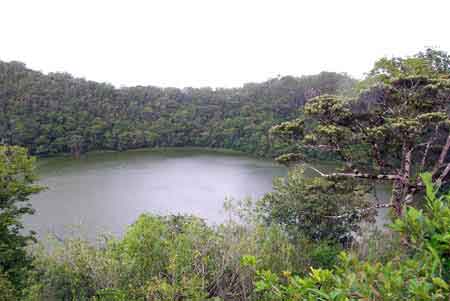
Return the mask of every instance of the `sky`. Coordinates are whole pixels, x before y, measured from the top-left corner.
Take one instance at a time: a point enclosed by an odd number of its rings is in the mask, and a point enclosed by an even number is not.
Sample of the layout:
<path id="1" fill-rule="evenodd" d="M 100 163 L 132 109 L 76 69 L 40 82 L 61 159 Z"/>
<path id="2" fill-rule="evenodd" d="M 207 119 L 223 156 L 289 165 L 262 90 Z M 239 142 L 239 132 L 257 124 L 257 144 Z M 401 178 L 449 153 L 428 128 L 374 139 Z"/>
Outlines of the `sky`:
<path id="1" fill-rule="evenodd" d="M 151 85 L 166 87 L 237 87 L 247 82 L 260 82 L 277 76 L 291 75 L 298 76 L 326 71 L 345 72 L 357 78 L 362 77 L 371 67 L 377 58 L 410 55 L 430 46 L 450 52 L 450 0 L 273 0 L 91 0 L 0 0 L 0 60 L 25 62 L 29 68 L 46 72 L 68 72 L 75 76 L 97 81 L 110 83 L 116 86 Z"/>

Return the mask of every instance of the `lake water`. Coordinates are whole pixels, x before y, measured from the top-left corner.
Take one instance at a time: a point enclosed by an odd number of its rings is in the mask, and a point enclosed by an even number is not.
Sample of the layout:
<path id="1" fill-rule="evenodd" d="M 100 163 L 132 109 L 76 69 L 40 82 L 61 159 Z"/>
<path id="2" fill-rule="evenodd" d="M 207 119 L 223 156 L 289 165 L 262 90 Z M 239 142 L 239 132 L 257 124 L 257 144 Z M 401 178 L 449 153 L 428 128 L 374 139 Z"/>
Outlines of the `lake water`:
<path id="1" fill-rule="evenodd" d="M 26 228 L 36 230 L 41 237 L 48 233 L 64 236 L 71 232 L 80 233 L 90 238 L 105 232 L 120 235 L 141 214 L 147 212 L 157 214 L 192 214 L 206 219 L 209 223 L 217 224 L 227 219 L 227 215 L 223 208 L 224 200 L 228 198 L 238 200 L 248 197 L 255 199 L 272 190 L 273 177 L 285 176 L 288 169 L 269 160 L 257 159 L 235 153 L 193 149 L 170 149 L 166 150 L 146 150 L 89 154 L 78 160 L 65 157 L 43 159 L 38 162 L 38 171 L 41 181 L 49 189 L 31 198 L 36 211 L 35 215 L 25 217 Z M 388 199 L 388 190 L 380 189 L 382 199 Z M 329 169 L 334 166 L 322 166 L 321 169 Z"/>
<path id="2" fill-rule="evenodd" d="M 63 157 L 39 160 L 38 171 L 43 185 L 48 186 L 47 190 L 33 197 L 32 203 L 36 211 L 35 215 L 27 217 L 25 221 L 27 228 L 33 229 L 41 235 L 52 233 L 63 236 L 75 226 L 75 231 L 81 231 L 90 236 L 103 232 L 119 234 L 141 214 L 147 212 L 158 214 L 192 214 L 206 219 L 211 223 L 219 223 L 225 220 L 227 216 L 223 209 L 223 203 L 226 198 L 241 199 L 248 197 L 257 198 L 271 190 L 273 177 L 287 175 L 287 169 L 269 160 L 261 160 L 233 153 L 202 150 L 179 149 L 161 151 L 147 150 L 90 154 L 79 160 Z"/>

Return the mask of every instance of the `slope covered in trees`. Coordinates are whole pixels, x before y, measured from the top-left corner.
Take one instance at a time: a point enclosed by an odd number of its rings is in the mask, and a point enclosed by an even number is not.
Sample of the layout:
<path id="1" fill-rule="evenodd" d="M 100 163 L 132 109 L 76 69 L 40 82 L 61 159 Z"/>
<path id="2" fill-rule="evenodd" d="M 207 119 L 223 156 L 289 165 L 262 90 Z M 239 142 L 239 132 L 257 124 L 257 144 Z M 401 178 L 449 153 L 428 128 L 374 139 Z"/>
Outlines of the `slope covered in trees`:
<path id="1" fill-rule="evenodd" d="M 247 84 L 240 88 L 229 89 L 193 88 L 178 89 L 174 88 L 142 87 L 116 88 L 110 85 L 72 77 L 68 74 L 58 73 L 45 74 L 27 69 L 24 64 L 17 62 L 0 62 L 0 131 L 3 142 L 7 144 L 25 146 L 34 154 L 42 156 L 70 152 L 76 155 L 89 150 L 121 150 L 144 147 L 198 146 L 203 147 L 226 148 L 262 155 L 271 153 L 268 131 L 274 124 L 294 118 L 307 99 L 325 93 L 339 93 L 352 87 L 356 81 L 343 74 L 324 72 L 316 75 L 297 78 L 289 76 L 270 80 L 259 84 Z"/>
<path id="2" fill-rule="evenodd" d="M 295 151 L 279 156 L 278 161 L 285 162 L 304 160 L 305 149 L 311 149 L 332 154 L 345 164 L 344 168 L 328 173 L 313 168 L 321 177 L 328 178 L 367 180 L 371 182 L 389 182 L 392 187 L 391 204 L 377 204 L 376 206 L 393 208 L 397 216 L 401 216 L 404 205 L 414 201 L 414 197 L 423 192 L 425 188 L 419 174 L 430 170 L 433 180 L 439 186 L 449 186 L 450 159 L 450 57 L 446 52 L 430 49 L 410 57 L 404 58 L 382 59 L 376 62 L 374 67 L 365 80 L 359 84 L 363 88 L 355 98 L 349 98 L 332 95 L 322 95 L 308 101 L 301 115 L 295 120 L 283 123 L 271 129 L 272 134 L 286 141 Z"/>
<path id="3" fill-rule="evenodd" d="M 105 86 L 104 95 L 94 89 L 98 84 L 59 75 L 44 75 L 30 71 L 14 63 L 5 65 L 58 84 L 67 83 L 62 89 L 46 90 L 35 81 L 5 80 L 3 92 L 2 128 L 6 142 L 27 145 L 34 153 L 43 155 L 69 150 L 76 153 L 90 149 L 180 145 L 221 146 L 267 154 L 271 142 L 281 147 L 279 161 L 292 164 L 305 159 L 305 152 L 312 148 L 340 159 L 342 166 L 332 171 L 322 171 L 313 167 L 319 177 L 306 179 L 301 168 L 292 168 L 288 177 L 275 180 L 274 191 L 255 202 L 243 202 L 231 208 L 230 219 L 218 226 L 212 226 L 193 216 L 158 216 L 144 213 L 128 230 L 122 238 L 106 237 L 96 244 L 80 238 L 59 239 L 49 248 L 36 245 L 29 252 L 25 248 L 34 238 L 33 233 L 22 235 L 20 217 L 33 211 L 27 203 L 31 195 L 42 190 L 35 183 L 34 161 L 22 147 L 0 145 L 0 300 L 257 300 L 450 300 L 450 55 L 429 49 L 412 57 L 379 60 L 352 98 L 325 94 L 351 83 L 345 76 L 329 73 L 311 77 L 279 79 L 231 90 L 207 90 L 209 97 L 199 98 L 203 89 L 114 88 Z M 391 225 L 381 230 L 367 230 L 368 224 L 381 206 L 391 208 Z M 155 140 L 147 144 L 108 145 L 105 141 L 118 141 L 135 131 L 143 131 Z M 381 204 L 370 194 L 379 181 L 393 184 L 390 204 Z M 223 134 L 228 118 L 239 120 L 236 137 L 239 144 L 224 144 L 234 132 Z M 298 84 L 299 98 L 289 96 L 283 87 L 289 80 Z M 161 92 L 146 102 L 137 102 L 147 89 Z M 107 124 L 92 137 L 91 122 L 97 118 L 99 124 Z M 291 115 L 295 118 L 264 131 L 264 127 Z M 146 119 L 130 108 L 141 108 L 156 119 Z M 64 142 L 62 149 L 48 150 L 58 139 Z M 151 110 L 154 99 L 159 99 L 156 111 Z M 257 140 L 243 134 L 246 130 L 257 136 Z M 83 84 L 87 87 L 84 93 L 75 92 Z M 332 78 L 330 86 L 324 84 L 328 75 Z M 321 83 L 320 89 L 313 87 L 312 82 Z M 161 122 L 161 128 L 151 128 Z M 235 213 L 239 223 L 232 219 Z"/>

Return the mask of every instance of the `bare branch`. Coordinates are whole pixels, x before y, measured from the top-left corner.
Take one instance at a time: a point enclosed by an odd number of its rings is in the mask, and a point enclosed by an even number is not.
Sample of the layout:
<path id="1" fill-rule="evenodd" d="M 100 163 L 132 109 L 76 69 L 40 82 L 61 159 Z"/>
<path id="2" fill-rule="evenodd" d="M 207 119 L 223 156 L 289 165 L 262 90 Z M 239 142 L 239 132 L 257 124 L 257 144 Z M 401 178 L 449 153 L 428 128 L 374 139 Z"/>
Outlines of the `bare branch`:
<path id="1" fill-rule="evenodd" d="M 356 210 L 355 208 L 356 213 L 361 214 L 367 212 L 371 210 L 383 208 L 388 208 L 393 207 L 393 205 L 388 203 L 379 203 L 375 205 L 367 208 L 357 209 Z M 343 214 L 334 216 L 324 216 L 325 218 L 338 219 L 344 218 L 349 216 L 355 213 L 355 212 L 348 212 Z"/>
<path id="2" fill-rule="evenodd" d="M 379 147 L 377 143 L 371 143 L 373 152 L 374 152 L 374 156 L 376 161 L 380 168 L 383 168 L 385 166 L 385 162 L 384 161 L 381 157 L 380 151 Z"/>
<path id="3" fill-rule="evenodd" d="M 446 167 L 443 171 L 439 177 L 436 181 L 436 185 L 438 189 L 442 184 L 443 181 L 450 171 L 450 164 L 449 162 L 446 166 Z"/>
<path id="4" fill-rule="evenodd" d="M 337 151 L 337 148 L 334 146 L 323 144 L 317 145 L 313 145 L 307 144 L 309 145 L 302 145 L 302 147 L 307 148 L 313 149 L 324 150 Z"/>
<path id="5" fill-rule="evenodd" d="M 434 139 L 435 138 L 431 139 L 427 142 L 426 147 L 423 154 L 420 166 L 420 170 L 423 171 L 425 167 L 426 161 L 430 147 L 434 140 Z"/>
<path id="6" fill-rule="evenodd" d="M 438 160 L 436 163 L 435 167 L 433 168 L 432 175 L 435 176 L 440 167 L 444 162 L 448 154 L 448 152 L 450 148 L 450 132 L 447 138 L 446 142 L 442 150 Z"/>
<path id="7" fill-rule="evenodd" d="M 377 180 L 392 180 L 390 181 L 402 179 L 399 175 L 387 174 L 383 174 L 373 175 L 365 173 L 358 173 L 360 172 L 352 173 L 336 173 L 336 172 L 328 174 L 324 173 L 316 168 L 310 165 L 307 166 L 307 167 L 318 173 L 321 176 L 327 178 L 341 178 L 345 177 L 354 178 L 359 178 Z"/>

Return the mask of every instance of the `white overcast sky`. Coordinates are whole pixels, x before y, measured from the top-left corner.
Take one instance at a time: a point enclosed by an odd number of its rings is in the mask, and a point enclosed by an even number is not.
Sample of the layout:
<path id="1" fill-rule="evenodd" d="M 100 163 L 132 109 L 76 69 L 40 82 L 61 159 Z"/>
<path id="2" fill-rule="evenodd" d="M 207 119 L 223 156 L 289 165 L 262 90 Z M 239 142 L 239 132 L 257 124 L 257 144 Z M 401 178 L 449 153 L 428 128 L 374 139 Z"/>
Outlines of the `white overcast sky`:
<path id="1" fill-rule="evenodd" d="M 27 0 L 0 0 L 0 60 L 6 61 L 17 60 L 26 63 L 28 67 L 46 72 L 63 71 L 92 80 L 108 82 L 117 86 L 148 85 L 183 87 L 192 86 L 233 87 L 248 82 L 259 82 L 278 75 L 299 75 L 316 73 L 322 70 L 344 72 L 359 78 L 369 70 L 375 60 L 381 56 L 406 55 L 420 51 L 427 45 L 450 51 L 450 0 L 291 0 L 254 0 L 104 0 Z"/>

